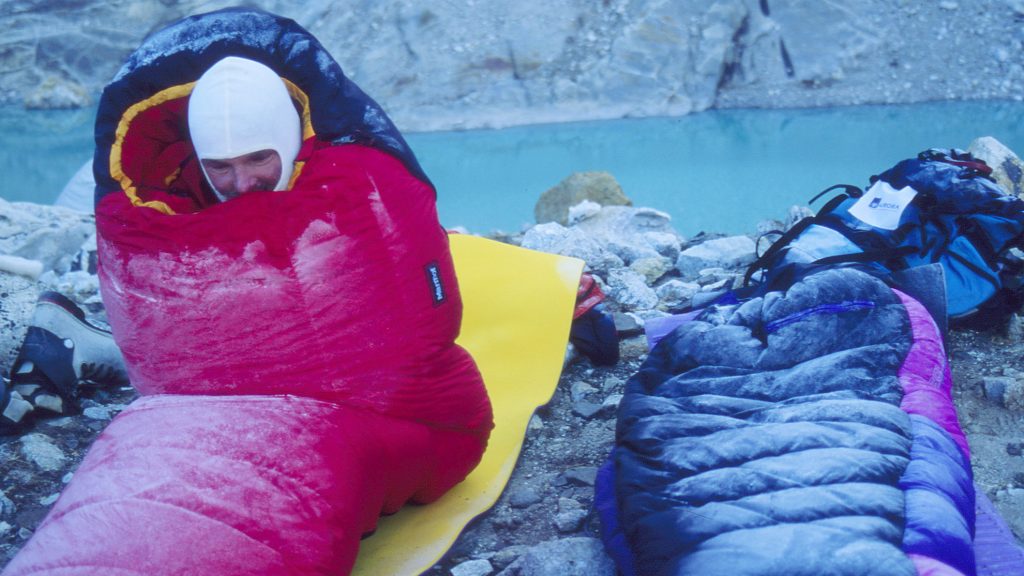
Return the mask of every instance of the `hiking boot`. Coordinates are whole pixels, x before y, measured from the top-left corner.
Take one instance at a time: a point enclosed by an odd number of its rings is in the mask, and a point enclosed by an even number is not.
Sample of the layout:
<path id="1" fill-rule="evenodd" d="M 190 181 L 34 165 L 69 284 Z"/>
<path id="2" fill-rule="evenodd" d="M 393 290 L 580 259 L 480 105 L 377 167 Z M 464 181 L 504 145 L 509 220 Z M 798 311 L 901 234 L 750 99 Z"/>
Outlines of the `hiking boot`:
<path id="1" fill-rule="evenodd" d="M 44 292 L 40 297 L 25 339 L 13 366 L 9 382 L 0 397 L 0 426 L 10 428 L 23 423 L 29 414 L 44 415 L 57 415 L 75 413 L 80 410 L 79 399 L 81 386 L 129 385 L 122 354 L 114 342 L 110 332 L 88 322 L 82 310 L 67 298 L 55 292 Z M 24 402 L 32 408 L 26 411 Z"/>

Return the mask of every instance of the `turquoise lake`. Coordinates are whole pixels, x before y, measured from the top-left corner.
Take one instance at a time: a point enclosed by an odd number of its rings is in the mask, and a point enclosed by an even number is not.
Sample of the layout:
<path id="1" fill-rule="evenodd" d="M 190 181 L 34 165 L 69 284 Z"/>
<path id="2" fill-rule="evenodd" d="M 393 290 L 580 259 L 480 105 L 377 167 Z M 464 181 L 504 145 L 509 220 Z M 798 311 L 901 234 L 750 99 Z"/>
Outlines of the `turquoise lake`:
<path id="1" fill-rule="evenodd" d="M 533 208 L 538 196 L 573 172 L 599 170 L 612 173 L 636 206 L 648 206 L 669 213 L 678 232 L 688 236 L 703 231 L 736 233 L 753 232 L 759 220 L 782 217 L 792 204 L 805 204 L 815 193 L 837 182 L 865 186 L 869 177 L 929 147 L 967 147 L 976 136 L 993 136 L 1015 151 L 1024 150 L 1024 102 L 945 102 L 909 105 L 810 109 L 710 111 L 677 118 L 654 118 L 523 126 L 510 129 L 406 134 L 407 139 L 438 189 L 440 216 L 445 227 L 462 226 L 473 232 L 516 231 L 533 220 Z M 0 169 L 6 175 L 0 183 L 0 197 L 13 201 L 53 202 L 66 182 L 91 155 L 93 110 L 26 112 L 0 108 Z"/>

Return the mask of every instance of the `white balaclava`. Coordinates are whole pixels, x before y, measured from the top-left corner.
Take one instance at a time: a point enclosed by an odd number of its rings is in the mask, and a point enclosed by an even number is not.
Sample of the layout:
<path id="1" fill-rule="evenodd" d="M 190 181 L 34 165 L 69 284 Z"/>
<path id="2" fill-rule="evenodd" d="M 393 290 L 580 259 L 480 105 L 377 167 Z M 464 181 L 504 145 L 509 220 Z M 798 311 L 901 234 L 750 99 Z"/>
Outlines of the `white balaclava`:
<path id="1" fill-rule="evenodd" d="M 277 151 L 282 163 L 282 175 L 273 190 L 285 190 L 293 171 L 293 164 L 301 145 L 301 137 L 299 117 L 283 81 L 273 70 L 263 64 L 247 59 L 231 56 L 218 61 L 201 76 L 192 91 L 188 106 L 188 123 L 192 141 L 198 158 L 224 160 L 267 149 Z M 224 198 L 214 187 L 214 192 L 223 202 Z M 203 167 L 203 173 L 209 183 L 210 179 Z"/>

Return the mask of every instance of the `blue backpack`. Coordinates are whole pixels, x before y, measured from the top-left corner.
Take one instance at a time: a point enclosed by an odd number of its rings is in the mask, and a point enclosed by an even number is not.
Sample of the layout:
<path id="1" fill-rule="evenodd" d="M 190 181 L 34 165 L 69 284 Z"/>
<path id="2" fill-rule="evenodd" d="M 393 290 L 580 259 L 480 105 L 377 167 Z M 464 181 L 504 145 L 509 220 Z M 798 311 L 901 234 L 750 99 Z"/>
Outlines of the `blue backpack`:
<path id="1" fill-rule="evenodd" d="M 1024 201 L 1003 191 L 991 178 L 991 168 L 968 153 L 957 149 L 930 149 L 872 178 L 866 191 L 851 185 L 834 185 L 811 200 L 838 189 L 843 190 L 814 216 L 803 220 L 781 236 L 747 271 L 746 286 L 756 280 L 757 291 L 783 289 L 807 274 L 827 266 L 857 266 L 891 281 L 895 273 L 933 264 L 940 264 L 945 281 L 945 309 L 951 321 L 965 320 L 983 311 L 1006 311 L 1019 306 L 1021 262 L 1009 252 L 1024 241 Z"/>

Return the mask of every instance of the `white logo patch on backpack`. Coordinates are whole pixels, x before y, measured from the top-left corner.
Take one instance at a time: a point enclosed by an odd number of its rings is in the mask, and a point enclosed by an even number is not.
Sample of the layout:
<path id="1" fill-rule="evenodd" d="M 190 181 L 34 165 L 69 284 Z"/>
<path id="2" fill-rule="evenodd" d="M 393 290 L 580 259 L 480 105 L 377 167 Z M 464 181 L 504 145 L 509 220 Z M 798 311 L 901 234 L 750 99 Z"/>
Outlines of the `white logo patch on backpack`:
<path id="1" fill-rule="evenodd" d="M 909 186 L 897 190 L 883 180 L 877 180 L 849 210 L 850 214 L 865 223 L 875 227 L 887 230 L 895 230 L 899 225 L 900 220 L 904 211 L 917 195 L 917 191 Z"/>

